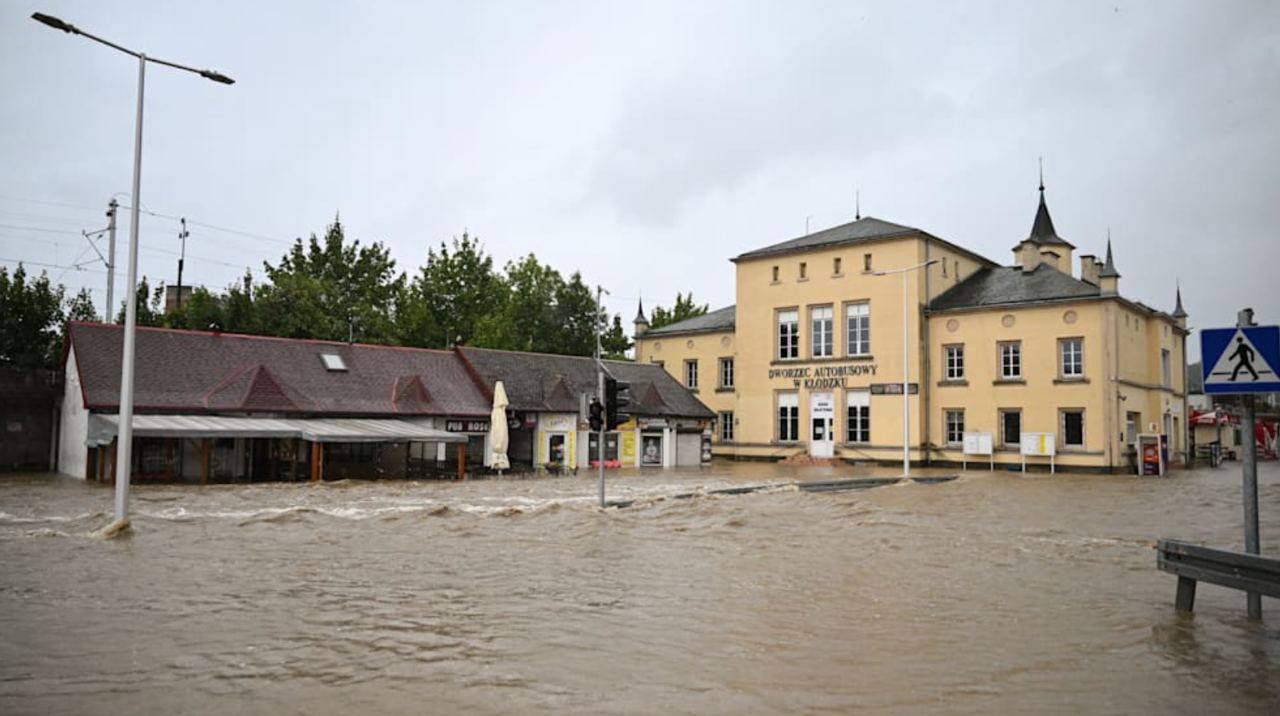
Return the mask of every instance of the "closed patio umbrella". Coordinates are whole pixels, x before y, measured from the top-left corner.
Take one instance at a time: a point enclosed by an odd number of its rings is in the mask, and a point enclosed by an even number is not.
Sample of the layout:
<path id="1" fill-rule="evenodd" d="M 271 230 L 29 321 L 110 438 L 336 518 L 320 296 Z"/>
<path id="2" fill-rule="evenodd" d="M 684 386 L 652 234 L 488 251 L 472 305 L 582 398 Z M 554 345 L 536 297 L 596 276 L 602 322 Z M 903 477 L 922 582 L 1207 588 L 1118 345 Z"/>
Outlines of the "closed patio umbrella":
<path id="1" fill-rule="evenodd" d="M 490 469 L 500 470 L 509 469 L 510 465 L 507 453 L 509 440 L 506 410 L 509 404 L 503 383 L 497 380 L 494 387 L 494 401 L 490 419 L 489 438 L 491 453 Z"/>

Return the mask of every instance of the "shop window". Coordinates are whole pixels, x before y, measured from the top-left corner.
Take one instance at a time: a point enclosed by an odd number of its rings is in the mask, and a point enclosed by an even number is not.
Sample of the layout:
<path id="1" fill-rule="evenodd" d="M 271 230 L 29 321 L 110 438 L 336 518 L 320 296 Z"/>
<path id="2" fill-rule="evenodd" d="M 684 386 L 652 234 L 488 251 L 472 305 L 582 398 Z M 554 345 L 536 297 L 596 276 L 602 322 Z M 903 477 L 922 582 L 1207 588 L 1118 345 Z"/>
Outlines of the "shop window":
<path id="1" fill-rule="evenodd" d="M 1001 443 L 1007 446 L 1019 446 L 1021 434 L 1021 411 L 1017 409 L 1003 409 L 999 411 L 1001 432 Z"/>
<path id="2" fill-rule="evenodd" d="M 1000 370 L 999 376 L 1003 380 L 1015 380 L 1022 378 L 1022 364 L 1021 345 L 1020 341 L 999 342 Z"/>
<path id="3" fill-rule="evenodd" d="M 1060 365 L 1060 377 L 1065 379 L 1074 378 L 1080 378 L 1084 376 L 1083 350 L 1083 339 L 1078 338 L 1059 339 Z"/>
<path id="4" fill-rule="evenodd" d="M 719 387 L 722 389 L 728 389 L 730 390 L 734 388 L 734 357 L 719 358 Z"/>
<path id="5" fill-rule="evenodd" d="M 698 388 L 698 361 L 695 359 L 689 359 L 684 361 L 685 373 L 685 384 L 688 389 L 695 390 Z"/>
<path id="6" fill-rule="evenodd" d="M 944 346 L 944 363 L 945 379 L 954 381 L 964 379 L 965 375 L 964 370 L 964 348 L 963 344 Z"/>
<path id="7" fill-rule="evenodd" d="M 944 411 L 944 428 L 946 443 L 949 445 L 962 445 L 965 427 L 964 418 L 964 411 L 957 409 L 949 409 Z"/>
<path id="8" fill-rule="evenodd" d="M 847 304 L 846 309 L 846 339 L 847 356 L 863 356 L 870 355 L 870 326 L 869 303 L 865 302 Z"/>
<path id="9" fill-rule="evenodd" d="M 799 417 L 798 394 L 793 392 L 778 393 L 778 423 L 777 428 L 778 440 L 783 442 L 799 440 Z"/>
<path id="10" fill-rule="evenodd" d="M 731 411 L 721 411 L 718 417 L 719 439 L 722 441 L 732 441 L 734 438 L 734 413 Z"/>
<path id="11" fill-rule="evenodd" d="M 833 356 L 833 310 L 831 306 L 811 308 L 811 324 L 812 356 L 816 358 Z"/>
<path id="12" fill-rule="evenodd" d="M 1061 417 L 1062 443 L 1065 447 L 1084 448 L 1084 411 L 1077 409 L 1062 410 Z"/>
<path id="13" fill-rule="evenodd" d="M 795 310 L 778 311 L 777 316 L 778 358 L 783 360 L 799 358 L 799 343 L 798 324 L 799 312 Z"/>
<path id="14" fill-rule="evenodd" d="M 865 444 L 870 442 L 870 394 L 866 391 L 847 391 L 846 396 L 846 442 L 855 443 Z"/>

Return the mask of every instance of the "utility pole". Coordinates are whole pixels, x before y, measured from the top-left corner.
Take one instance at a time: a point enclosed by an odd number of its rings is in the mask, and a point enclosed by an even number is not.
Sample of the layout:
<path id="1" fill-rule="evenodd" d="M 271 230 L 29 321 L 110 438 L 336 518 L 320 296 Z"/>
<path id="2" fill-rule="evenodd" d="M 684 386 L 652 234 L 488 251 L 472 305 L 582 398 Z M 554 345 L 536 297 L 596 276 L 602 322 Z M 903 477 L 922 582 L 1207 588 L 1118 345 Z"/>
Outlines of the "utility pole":
<path id="1" fill-rule="evenodd" d="M 1260 554 L 1260 543 L 1257 476 L 1257 456 L 1254 394 L 1242 395 L 1243 411 L 1242 429 L 1244 442 L 1242 455 L 1244 524 L 1245 538 L 1245 552 L 1251 554 Z M 1247 614 L 1250 619 L 1262 619 L 1261 601 L 1261 594 L 1256 592 L 1247 592 Z M 1239 312 L 1237 326 L 1241 328 L 1255 326 L 1252 309 L 1245 308 Z"/>
<path id="2" fill-rule="evenodd" d="M 597 286 L 597 290 L 595 315 L 594 320 L 596 342 L 594 356 L 597 372 L 597 399 L 607 412 L 605 389 L 605 378 L 602 357 L 600 316 L 601 312 L 601 296 L 604 291 L 602 287 Z M 605 475 L 605 445 L 607 425 L 602 421 L 598 434 L 598 480 L 599 502 L 601 508 L 606 508 Z"/>
<path id="3" fill-rule="evenodd" d="M 183 286 L 182 279 L 185 255 L 185 245 L 189 232 L 187 231 L 185 217 L 180 219 L 181 225 L 179 236 L 181 243 L 180 257 L 178 263 L 176 306 L 175 310 L 181 310 Z"/>
<path id="4" fill-rule="evenodd" d="M 115 323 L 111 316 L 114 309 L 114 282 L 116 239 L 116 218 L 118 206 L 116 199 L 112 197 L 106 214 L 109 220 L 108 229 L 108 250 L 106 300 L 103 316 L 104 323 Z"/>

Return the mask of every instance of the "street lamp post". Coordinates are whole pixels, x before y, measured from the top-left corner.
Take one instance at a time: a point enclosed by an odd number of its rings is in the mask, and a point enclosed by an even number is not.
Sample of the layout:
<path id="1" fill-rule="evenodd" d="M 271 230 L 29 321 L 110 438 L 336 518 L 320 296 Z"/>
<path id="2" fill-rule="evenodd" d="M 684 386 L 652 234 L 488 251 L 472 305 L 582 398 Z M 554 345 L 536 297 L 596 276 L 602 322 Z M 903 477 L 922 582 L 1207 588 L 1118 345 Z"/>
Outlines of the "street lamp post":
<path id="1" fill-rule="evenodd" d="M 132 422 L 134 402 L 134 376 L 136 320 L 136 294 L 142 145 L 145 73 L 147 63 L 151 62 L 198 74 L 213 81 L 229 85 L 234 83 L 233 79 L 218 72 L 198 69 L 148 56 L 144 53 L 129 49 L 86 32 L 55 17 L 34 12 L 33 19 L 55 29 L 85 37 L 138 59 L 138 85 L 136 111 L 134 160 L 132 182 L 130 240 L 127 263 L 126 319 L 123 342 L 119 408 L 118 445 L 115 473 L 115 530 L 128 525 L 128 493 L 131 474 Z"/>
<path id="2" fill-rule="evenodd" d="M 910 452 L 909 441 L 910 437 L 909 414 L 909 329 L 908 274 L 919 269 L 924 269 L 938 262 L 938 259 L 932 259 L 920 264 L 900 269 L 873 272 L 873 276 L 886 276 L 900 273 L 902 277 L 902 312 L 903 320 L 902 329 L 903 343 L 902 410 L 903 430 L 903 478 L 910 478 Z"/>

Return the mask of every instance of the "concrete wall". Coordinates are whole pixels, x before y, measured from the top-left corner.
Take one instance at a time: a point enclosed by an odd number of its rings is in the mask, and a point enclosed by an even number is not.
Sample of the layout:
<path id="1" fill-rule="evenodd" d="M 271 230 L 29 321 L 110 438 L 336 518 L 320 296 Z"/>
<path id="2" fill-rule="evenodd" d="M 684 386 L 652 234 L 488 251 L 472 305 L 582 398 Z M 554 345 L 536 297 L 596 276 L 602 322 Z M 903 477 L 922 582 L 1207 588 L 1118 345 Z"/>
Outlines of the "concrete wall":
<path id="1" fill-rule="evenodd" d="M 63 396 L 61 406 L 57 472 L 82 479 L 87 479 L 86 466 L 88 450 L 86 444 L 89 412 L 85 406 L 77 368 L 76 356 L 74 348 L 69 351 L 65 369 Z"/>

